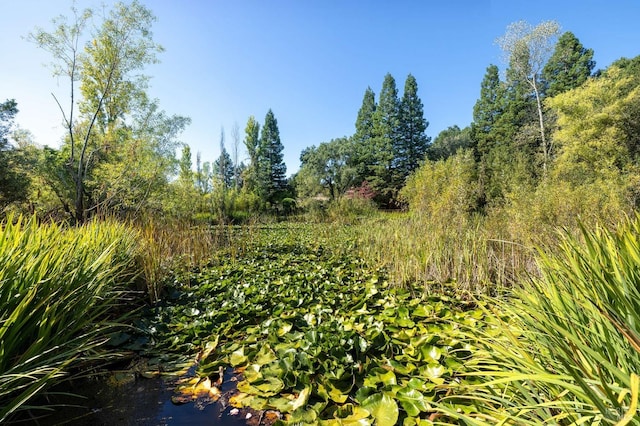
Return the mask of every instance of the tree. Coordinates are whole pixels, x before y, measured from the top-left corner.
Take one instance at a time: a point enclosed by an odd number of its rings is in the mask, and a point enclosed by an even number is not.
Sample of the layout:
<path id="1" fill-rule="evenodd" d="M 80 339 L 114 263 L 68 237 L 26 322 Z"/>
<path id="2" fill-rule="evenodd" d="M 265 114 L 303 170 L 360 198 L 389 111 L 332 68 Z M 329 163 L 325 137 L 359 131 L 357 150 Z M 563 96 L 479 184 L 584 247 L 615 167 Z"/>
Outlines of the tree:
<path id="1" fill-rule="evenodd" d="M 313 146 L 304 150 L 301 154 L 300 158 L 301 164 L 300 172 L 302 176 L 313 176 L 306 184 L 313 188 L 318 184 L 322 187 L 327 189 L 331 200 L 335 200 L 341 196 L 354 184 L 356 176 L 356 170 L 350 164 L 350 157 L 353 152 L 353 144 L 349 138 L 344 137 L 321 143 L 317 148 Z"/>
<path id="2" fill-rule="evenodd" d="M 504 36 L 500 37 L 497 41 L 505 55 L 511 71 L 515 77 L 527 83 L 534 95 L 537 107 L 539 126 L 543 157 L 543 172 L 546 173 L 548 163 L 551 153 L 546 134 L 543 114 L 541 73 L 553 50 L 555 43 L 555 39 L 559 33 L 559 25 L 554 21 L 544 22 L 534 27 L 524 21 L 519 21 L 509 25 Z"/>
<path id="3" fill-rule="evenodd" d="M 397 138 L 394 142 L 394 175 L 395 173 L 394 186 L 395 190 L 399 190 L 404 184 L 406 179 L 413 171 L 417 169 L 426 156 L 430 141 L 430 139 L 425 133 L 428 123 L 424 117 L 422 100 L 417 95 L 418 88 L 416 79 L 410 73 L 405 82 L 404 93 L 399 108 L 399 126 Z"/>
<path id="4" fill-rule="evenodd" d="M 250 116 L 245 127 L 245 135 L 244 142 L 249 158 L 249 164 L 245 171 L 244 179 L 245 187 L 250 191 L 256 191 L 258 184 L 258 172 L 260 152 L 260 124 L 256 121 L 254 116 Z"/>
<path id="5" fill-rule="evenodd" d="M 610 179 L 630 171 L 639 166 L 638 159 L 640 155 L 640 120 L 640 75 L 636 70 L 623 68 L 615 63 L 598 78 L 588 80 L 581 86 L 548 99 L 546 103 L 557 112 L 559 125 L 553 137 L 558 143 L 558 154 L 553 172 L 557 178 L 574 185 Z M 640 65 L 640 56 L 636 60 Z"/>
<path id="6" fill-rule="evenodd" d="M 382 195 L 382 202 L 387 203 L 395 196 L 392 184 L 392 171 L 394 156 L 394 144 L 398 137 L 399 131 L 400 108 L 395 80 L 391 74 L 387 73 L 384 79 L 377 107 L 373 115 L 373 136 L 371 145 L 372 149 L 372 160 L 369 164 L 369 175 L 367 179 L 374 189 Z"/>
<path id="7" fill-rule="evenodd" d="M 445 160 L 454 155 L 458 150 L 465 149 L 473 149 L 473 141 L 471 135 L 471 127 L 468 126 L 461 130 L 456 124 L 440 132 L 429 148 L 429 158 L 433 160 Z"/>
<path id="8" fill-rule="evenodd" d="M 352 138 L 354 151 L 353 162 L 353 166 L 357 167 L 357 179 L 359 183 L 365 180 L 368 176 L 368 165 L 372 164 L 375 156 L 373 150 L 373 146 L 372 141 L 374 136 L 373 129 L 373 116 L 376 110 L 375 94 L 370 87 L 366 88 L 361 107 L 358 112 L 357 119 L 355 125 L 356 131 Z"/>
<path id="9" fill-rule="evenodd" d="M 286 170 L 286 166 L 283 160 L 283 146 L 280 139 L 279 131 L 277 121 L 271 109 L 270 108 L 265 117 L 265 121 L 262 130 L 259 147 L 258 156 L 258 187 L 260 195 L 264 200 L 272 203 L 276 201 L 279 196 L 287 188 Z"/>
<path id="10" fill-rule="evenodd" d="M 213 173 L 216 178 L 216 182 L 220 184 L 222 190 L 227 190 L 232 187 L 235 174 L 232 160 L 226 149 L 224 141 L 225 140 L 224 131 L 222 128 L 220 139 L 220 155 L 213 165 Z"/>
<path id="11" fill-rule="evenodd" d="M 127 139 L 127 130 L 123 122 L 134 108 L 141 108 L 144 115 L 155 111 L 155 102 L 149 102 L 144 95 L 147 79 L 138 73 L 147 65 L 157 61 L 156 54 L 163 49 L 153 41 L 150 29 L 155 18 L 149 10 L 136 1 L 128 5 L 117 3 L 90 35 L 91 42 L 81 47 L 80 40 L 89 20 L 94 14 L 88 9 L 80 13 L 72 7 L 74 19 L 70 24 L 63 16 L 54 20 L 56 29 L 50 33 L 38 28 L 29 37 L 40 47 L 52 54 L 54 61 L 53 71 L 55 76 L 64 76 L 69 79 L 70 95 L 70 105 L 66 110 L 55 97 L 68 131 L 69 155 L 67 167 L 71 168 L 75 186 L 74 217 L 79 222 L 83 222 L 91 210 L 95 209 L 86 185 L 95 166 L 104 160 L 116 145 Z M 77 95 L 75 84 L 80 80 L 81 101 L 76 100 Z M 80 116 L 78 121 L 74 117 L 74 111 L 77 106 Z M 181 119 L 181 124 L 185 124 L 187 119 Z"/>
<path id="12" fill-rule="evenodd" d="M 0 210 L 7 205 L 13 202 L 24 200 L 28 192 L 28 187 L 29 181 L 25 173 L 18 166 L 18 158 L 14 149 L 9 145 L 9 137 L 15 116 L 18 112 L 17 104 L 15 100 L 11 99 L 0 104 Z"/>
<path id="13" fill-rule="evenodd" d="M 542 73 L 542 79 L 545 84 L 544 95 L 552 97 L 580 86 L 589 78 L 595 66 L 595 62 L 593 59 L 594 51 L 583 46 L 573 33 L 569 32 L 565 32 L 559 38 L 553 53 L 544 67 Z"/>

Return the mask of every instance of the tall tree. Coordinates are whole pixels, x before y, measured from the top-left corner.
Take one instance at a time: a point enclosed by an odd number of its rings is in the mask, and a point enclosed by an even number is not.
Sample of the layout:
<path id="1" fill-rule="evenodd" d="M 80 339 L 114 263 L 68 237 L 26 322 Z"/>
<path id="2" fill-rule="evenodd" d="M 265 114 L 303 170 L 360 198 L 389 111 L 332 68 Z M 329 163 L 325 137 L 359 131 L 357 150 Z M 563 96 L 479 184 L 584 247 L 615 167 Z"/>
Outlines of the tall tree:
<path id="1" fill-rule="evenodd" d="M 388 203 L 395 195 L 392 185 L 392 171 L 394 156 L 394 144 L 398 137 L 399 133 L 400 105 L 395 80 L 391 74 L 387 73 L 384 79 L 377 107 L 373 115 L 373 127 L 372 152 L 373 158 L 369 166 L 369 175 L 367 179 L 376 191 L 382 195 L 381 202 Z"/>
<path id="2" fill-rule="evenodd" d="M 80 13 L 72 8 L 74 18 L 70 23 L 63 17 L 54 20 L 55 30 L 50 32 L 38 28 L 30 35 L 30 39 L 53 56 L 55 62 L 53 67 L 54 75 L 68 77 L 70 90 L 70 104 L 66 110 L 56 98 L 68 130 L 68 140 L 70 145 L 68 166 L 74 169 L 72 173 L 75 184 L 75 220 L 83 222 L 92 206 L 85 186 L 93 165 L 103 158 L 102 154 L 119 142 L 126 132 L 121 125 L 126 113 L 140 106 L 149 109 L 150 104 L 143 95 L 147 79 L 139 74 L 146 65 L 157 61 L 156 54 L 163 49 L 153 41 L 150 28 L 155 18 L 149 10 L 135 0 L 128 5 L 117 3 L 90 35 L 91 42 L 81 47 L 80 40 L 89 20 L 94 14 L 88 9 Z M 76 81 L 81 81 L 82 100 L 77 101 Z M 72 116 L 77 105 L 80 116 L 78 121 Z"/>
<path id="3" fill-rule="evenodd" d="M 256 120 L 254 116 L 250 116 L 245 127 L 245 135 L 244 142 L 249 158 L 249 164 L 245 171 L 244 180 L 245 187 L 250 191 L 254 191 L 257 190 L 258 182 L 258 175 L 259 159 L 261 154 L 260 149 L 260 125 Z"/>
<path id="4" fill-rule="evenodd" d="M 516 78 L 527 83 L 536 101 L 540 136 L 543 158 L 543 170 L 545 174 L 551 153 L 545 129 L 545 123 L 543 114 L 542 95 L 543 86 L 541 80 L 541 76 L 543 69 L 554 49 L 556 38 L 559 33 L 559 25 L 554 21 L 546 21 L 534 27 L 525 21 L 519 21 L 509 25 L 505 34 L 497 40 L 505 55 L 511 71 Z"/>
<path id="5" fill-rule="evenodd" d="M 506 169 L 504 162 L 509 160 L 512 156 L 512 139 L 516 132 L 516 126 L 511 119 L 511 103 L 509 99 L 507 86 L 500 79 L 498 66 L 492 64 L 487 69 L 481 84 L 480 96 L 473 108 L 473 121 L 471 127 L 471 136 L 478 165 L 478 188 L 481 206 L 495 198 L 499 198 L 502 194 L 502 185 L 499 178 L 502 169 Z"/>
<path id="6" fill-rule="evenodd" d="M 556 177 L 573 185 L 589 183 L 599 179 L 607 180 L 623 174 L 637 173 L 640 155 L 640 75 L 636 70 L 624 67 L 623 63 L 614 63 L 599 78 L 589 80 L 579 87 L 549 99 L 548 103 L 557 112 L 559 126 L 553 136 L 559 145 L 558 154 L 553 172 Z M 637 177 L 626 179 L 628 183 L 637 182 Z M 637 66 L 640 66 L 640 56 L 635 59 Z M 638 194 L 638 189 L 634 187 L 634 192 Z"/>
<path id="7" fill-rule="evenodd" d="M 266 114 L 261 134 L 258 164 L 259 163 L 258 178 L 261 195 L 267 201 L 274 203 L 287 186 L 286 171 L 286 166 L 283 160 L 283 146 L 281 142 L 277 121 L 271 109 Z"/>
<path id="8" fill-rule="evenodd" d="M 417 95 L 418 89 L 417 81 L 413 75 L 409 74 L 405 82 L 404 93 L 399 105 L 399 128 L 397 137 L 394 142 L 394 186 L 397 191 L 404 185 L 406 179 L 413 171 L 417 169 L 426 156 L 430 141 L 430 139 L 425 133 L 428 123 L 424 116 L 422 100 Z"/>
<path id="9" fill-rule="evenodd" d="M 559 38 L 553 53 L 544 67 L 542 73 L 542 78 L 545 84 L 544 95 L 552 97 L 582 85 L 592 73 L 595 66 L 595 62 L 593 58 L 594 53 L 593 49 L 586 49 L 572 32 L 565 32 Z"/>
<path id="10" fill-rule="evenodd" d="M 224 129 L 222 129 L 220 139 L 220 155 L 213 165 L 213 172 L 216 178 L 216 181 L 221 185 L 221 189 L 227 190 L 233 186 L 234 172 L 234 168 L 232 160 L 225 146 L 225 142 Z"/>
<path id="11" fill-rule="evenodd" d="M 352 166 L 357 167 L 357 185 L 368 178 L 368 165 L 372 164 L 374 160 L 374 156 L 372 140 L 374 136 L 373 129 L 373 116 L 376 110 L 375 94 L 371 88 L 367 86 L 363 99 L 362 104 L 358 112 L 357 119 L 355 125 L 356 132 L 352 137 L 354 153 Z"/>

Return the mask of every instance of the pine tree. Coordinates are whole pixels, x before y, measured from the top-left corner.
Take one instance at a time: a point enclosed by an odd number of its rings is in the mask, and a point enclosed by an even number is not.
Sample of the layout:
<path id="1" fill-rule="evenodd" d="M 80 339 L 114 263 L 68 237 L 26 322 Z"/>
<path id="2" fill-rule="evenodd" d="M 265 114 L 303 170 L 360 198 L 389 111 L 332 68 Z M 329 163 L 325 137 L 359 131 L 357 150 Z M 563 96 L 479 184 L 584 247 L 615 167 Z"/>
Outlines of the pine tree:
<path id="1" fill-rule="evenodd" d="M 400 103 L 399 114 L 399 131 L 394 143 L 394 179 L 393 186 L 398 191 L 404 184 L 405 180 L 413 171 L 417 169 L 426 156 L 430 140 L 425 133 L 428 123 L 424 117 L 423 110 L 423 104 L 417 94 L 418 88 L 416 80 L 410 73 L 406 79 L 403 97 Z"/>
<path id="2" fill-rule="evenodd" d="M 373 117 L 376 110 L 375 95 L 372 89 L 368 87 L 365 92 L 360 110 L 359 111 L 355 125 L 356 131 L 352 138 L 354 153 L 351 166 L 355 167 L 357 176 L 354 183 L 359 184 L 366 180 L 368 176 L 368 165 L 372 164 L 375 158 L 372 141 L 373 137 Z"/>
<path id="3" fill-rule="evenodd" d="M 259 147 L 258 170 L 259 193 L 266 201 L 273 202 L 277 201 L 278 196 L 287 188 L 286 170 L 286 166 L 283 160 L 283 146 L 280 139 L 279 131 L 276 118 L 270 108 L 266 115 L 264 124 L 262 130 Z"/>
<path id="4" fill-rule="evenodd" d="M 233 186 L 234 172 L 234 167 L 230 156 L 225 147 L 225 142 L 224 129 L 221 130 L 220 145 L 220 155 L 213 165 L 213 173 L 216 180 L 222 187 L 225 191 Z"/>
<path id="5" fill-rule="evenodd" d="M 573 33 L 569 32 L 565 32 L 559 38 L 552 55 L 543 69 L 542 73 L 542 77 L 545 84 L 545 95 L 552 97 L 582 85 L 591 74 L 595 66 L 593 59 L 594 51 L 583 46 Z"/>
<path id="6" fill-rule="evenodd" d="M 394 145 L 399 133 L 399 114 L 400 108 L 395 80 L 391 74 L 387 73 L 384 79 L 378 105 L 373 115 L 373 136 L 372 141 L 373 157 L 369 167 L 369 176 L 367 180 L 382 197 L 380 201 L 386 204 L 394 197 L 395 193 L 392 183 L 392 171 L 394 156 Z"/>

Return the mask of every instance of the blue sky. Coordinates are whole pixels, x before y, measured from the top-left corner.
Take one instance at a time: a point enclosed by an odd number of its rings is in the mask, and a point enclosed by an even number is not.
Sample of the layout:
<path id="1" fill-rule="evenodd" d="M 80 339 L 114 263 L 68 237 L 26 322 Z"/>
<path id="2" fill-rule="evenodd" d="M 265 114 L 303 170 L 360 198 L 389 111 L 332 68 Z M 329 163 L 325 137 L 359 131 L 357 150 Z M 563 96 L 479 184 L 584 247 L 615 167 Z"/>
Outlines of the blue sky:
<path id="1" fill-rule="evenodd" d="M 167 49 L 160 56 L 161 63 L 148 67 L 145 72 L 152 77 L 150 92 L 168 113 L 189 116 L 193 122 L 180 138 L 209 162 L 218 157 L 221 127 L 225 129 L 227 150 L 231 148 L 231 132 L 236 122 L 242 139 L 247 118 L 252 114 L 261 123 L 270 107 L 277 118 L 289 174 L 299 168 L 299 153 L 306 147 L 353 133 L 355 120 L 366 88 L 370 86 L 378 95 L 386 72 L 393 74 L 401 94 L 407 74 L 416 76 L 431 138 L 454 123 L 463 128 L 471 122 L 473 106 L 479 95 L 480 84 L 489 63 L 504 69 L 499 48 L 494 43 L 512 21 L 525 20 L 533 24 L 552 19 L 559 22 L 563 31 L 572 31 L 586 47 L 595 49 L 596 68 L 604 68 L 618 58 L 640 55 L 640 2 L 636 0 L 557 0 L 553 1 L 489 0 L 456 0 L 438 1 L 416 0 L 381 1 L 349 0 L 140 0 L 157 15 L 153 38 Z M 59 111 L 50 92 L 67 101 L 66 86 L 52 77 L 50 70 L 43 66 L 51 58 L 23 39 L 35 26 L 50 28 L 51 17 L 69 13 L 70 0 L 1 0 L 0 24 L 3 34 L 0 40 L 0 101 L 15 97 L 19 108 L 18 125 L 31 131 L 40 145 L 58 146 L 64 134 Z M 101 5 L 100 0 L 77 0 L 78 8 Z"/>

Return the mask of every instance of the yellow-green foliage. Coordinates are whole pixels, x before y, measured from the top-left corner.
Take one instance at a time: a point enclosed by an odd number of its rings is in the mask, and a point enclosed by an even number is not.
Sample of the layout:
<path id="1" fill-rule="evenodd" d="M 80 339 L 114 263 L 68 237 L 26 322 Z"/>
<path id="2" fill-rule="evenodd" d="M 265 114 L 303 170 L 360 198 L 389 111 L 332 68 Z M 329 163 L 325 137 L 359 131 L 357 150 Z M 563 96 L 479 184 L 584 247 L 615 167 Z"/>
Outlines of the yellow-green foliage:
<path id="1" fill-rule="evenodd" d="M 637 414 L 640 385 L 638 370 L 640 363 L 640 217 L 627 221 L 617 230 L 612 231 L 602 227 L 582 228 L 578 236 L 563 234 L 557 253 L 539 252 L 540 277 L 524 283 L 511 300 L 500 303 L 501 315 L 508 312 L 509 320 L 502 322 L 501 333 L 486 334 L 471 330 L 469 338 L 475 342 L 481 341 L 487 345 L 487 358 L 479 363 L 477 371 L 471 375 L 482 378 L 477 386 L 467 388 L 468 398 L 479 405 L 490 425 L 504 421 L 509 424 L 640 424 L 640 418 Z"/>
<path id="2" fill-rule="evenodd" d="M 637 110 L 640 103 L 640 79 L 624 75 L 618 67 L 612 66 L 602 77 L 591 79 L 578 88 L 549 99 L 546 103 L 557 112 L 558 129 L 552 137 L 557 145 L 558 155 L 553 172 L 556 177 L 570 184 L 580 184 L 598 179 L 616 178 L 632 160 L 630 149 L 636 150 L 637 141 L 629 140 L 627 130 L 633 126 L 637 127 Z"/>
<path id="3" fill-rule="evenodd" d="M 113 222 L 90 223 L 79 228 L 67 228 L 51 224 L 41 225 L 33 218 L 29 219 L 9 217 L 1 226 L 0 233 L 0 423 L 25 405 L 33 396 L 66 374 L 70 368 L 90 359 L 102 357 L 95 349 L 102 344 L 118 319 L 113 317 L 119 304 L 128 299 L 129 285 L 135 274 L 134 260 L 137 250 L 136 233 L 124 226 Z"/>
<path id="4" fill-rule="evenodd" d="M 411 210 L 417 214 L 429 216 L 433 219 L 442 218 L 448 220 L 454 217 L 459 217 L 474 209 L 477 201 L 477 184 L 474 178 L 475 172 L 475 164 L 472 151 L 466 150 L 458 153 L 445 161 L 427 162 L 408 178 L 405 186 L 400 193 L 401 197 L 409 203 Z"/>

